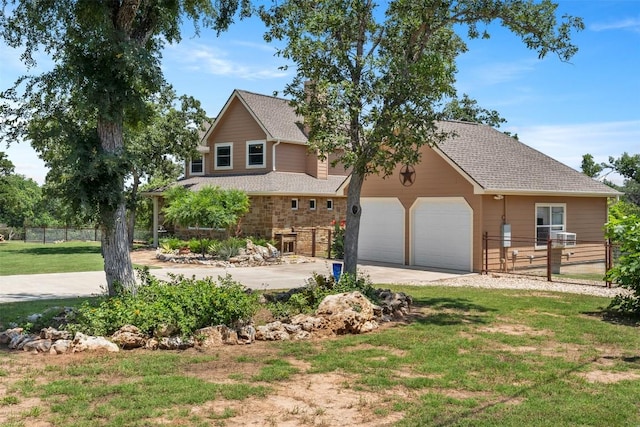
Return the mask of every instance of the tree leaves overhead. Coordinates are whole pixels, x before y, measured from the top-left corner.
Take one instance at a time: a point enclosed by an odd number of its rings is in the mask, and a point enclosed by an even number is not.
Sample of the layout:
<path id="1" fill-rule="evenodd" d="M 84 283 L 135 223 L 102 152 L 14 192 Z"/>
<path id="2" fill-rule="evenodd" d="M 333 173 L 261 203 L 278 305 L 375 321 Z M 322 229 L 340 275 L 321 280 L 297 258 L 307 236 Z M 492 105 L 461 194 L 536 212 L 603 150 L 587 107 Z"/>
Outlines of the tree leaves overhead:
<path id="1" fill-rule="evenodd" d="M 286 44 L 277 51 L 279 55 L 296 63 L 296 75 L 284 92 L 292 97 L 298 112 L 304 116 L 309 132 L 310 145 L 324 156 L 337 151 L 340 155 L 337 161 L 352 170 L 348 193 L 347 226 L 345 240 L 345 270 L 355 275 L 360 212 L 360 190 L 365 177 L 371 174 L 390 175 L 399 164 L 416 164 L 420 159 L 420 146 L 433 145 L 449 136 L 437 130 L 436 121 L 443 117 L 439 112 L 442 102 L 455 97 L 456 58 L 468 48 L 459 31 L 461 27 L 469 38 L 489 38 L 488 24 L 496 21 L 520 37 L 527 47 L 536 51 L 541 58 L 554 51 L 565 62 L 578 50 L 569 37 L 572 32 L 583 28 L 582 20 L 567 15 L 559 22 L 556 16 L 557 5 L 551 1 L 513 0 L 393 0 L 377 4 L 372 0 L 285 0 L 260 9 L 260 14 L 268 28 L 265 40 L 283 40 Z"/>

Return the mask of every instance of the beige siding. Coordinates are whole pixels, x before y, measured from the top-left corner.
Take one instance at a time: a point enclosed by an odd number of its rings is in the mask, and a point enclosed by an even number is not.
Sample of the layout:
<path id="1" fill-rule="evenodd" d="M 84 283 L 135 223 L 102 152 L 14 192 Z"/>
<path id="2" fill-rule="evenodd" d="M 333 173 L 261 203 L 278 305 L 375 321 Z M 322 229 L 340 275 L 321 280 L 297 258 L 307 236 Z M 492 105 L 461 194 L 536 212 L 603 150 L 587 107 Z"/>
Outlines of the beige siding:
<path id="1" fill-rule="evenodd" d="M 607 199 L 591 197 L 511 196 L 505 196 L 503 200 L 497 201 L 491 196 L 485 196 L 483 229 L 491 238 L 488 244 L 488 261 L 490 270 L 505 268 L 510 269 L 514 266 L 527 267 L 546 266 L 546 249 L 535 249 L 535 230 L 536 216 L 535 207 L 537 203 L 560 204 L 566 204 L 566 231 L 576 233 L 578 242 L 578 248 L 565 251 L 567 258 L 574 262 L 586 261 L 604 258 L 604 237 L 603 226 L 607 219 Z M 499 240 L 503 215 L 506 223 L 511 224 L 512 244 L 509 248 L 502 248 Z M 519 251 L 514 261 L 513 257 L 513 250 Z"/>
<path id="2" fill-rule="evenodd" d="M 473 243 L 473 271 L 480 271 L 482 264 L 482 235 L 477 231 L 482 229 L 482 202 L 481 197 L 473 194 L 473 186 L 452 167 L 430 148 L 424 147 L 422 161 L 415 168 L 415 182 L 410 186 L 403 186 L 400 179 L 401 166 L 397 167 L 393 174 L 384 179 L 378 176 L 371 176 L 366 179 L 362 191 L 362 197 L 397 197 L 405 208 L 405 259 L 405 263 L 409 264 L 410 250 L 410 209 L 417 197 L 464 197 L 474 213 L 473 228 L 474 232 Z"/>
<path id="3" fill-rule="evenodd" d="M 306 151 L 306 168 L 305 172 L 310 175 L 316 178 L 321 179 L 326 179 L 328 174 L 328 165 L 326 161 L 323 161 L 318 157 L 317 152 L 309 150 L 307 146 Z"/>
<path id="4" fill-rule="evenodd" d="M 276 146 L 276 170 L 280 172 L 287 172 L 306 173 L 305 164 L 307 156 L 306 146 L 302 145 L 285 143 L 282 143 Z"/>
<path id="5" fill-rule="evenodd" d="M 332 166 L 333 162 L 338 158 L 338 154 L 330 154 L 327 159 L 328 171 L 328 175 L 336 175 L 345 176 L 351 174 L 351 168 L 347 169 L 341 164 L 337 164 L 334 166 Z"/>
<path id="6" fill-rule="evenodd" d="M 246 142 L 256 140 L 266 140 L 266 135 L 261 128 L 238 99 L 234 99 L 228 107 L 220 121 L 208 139 L 207 143 L 210 148 L 210 153 L 205 156 L 205 174 L 210 175 L 234 173 L 261 173 L 272 170 L 271 147 L 273 143 L 267 143 L 265 149 L 266 164 L 264 168 L 246 168 Z M 215 143 L 229 143 L 233 143 L 233 170 L 217 171 L 214 170 Z"/>

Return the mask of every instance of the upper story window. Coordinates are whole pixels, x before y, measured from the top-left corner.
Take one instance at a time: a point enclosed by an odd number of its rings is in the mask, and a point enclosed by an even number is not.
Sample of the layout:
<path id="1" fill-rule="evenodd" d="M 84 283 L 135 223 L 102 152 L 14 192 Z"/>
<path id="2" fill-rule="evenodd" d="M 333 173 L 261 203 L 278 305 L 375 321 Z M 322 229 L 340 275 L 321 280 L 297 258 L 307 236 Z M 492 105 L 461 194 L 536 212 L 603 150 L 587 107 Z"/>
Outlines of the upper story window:
<path id="1" fill-rule="evenodd" d="M 233 169 L 233 143 L 216 143 L 214 157 L 215 155 L 214 166 L 215 170 L 228 170 Z"/>
<path id="2" fill-rule="evenodd" d="M 189 170 L 190 171 L 190 175 L 204 175 L 204 159 L 203 155 L 201 155 L 192 159 L 191 158 Z"/>
<path id="3" fill-rule="evenodd" d="M 566 204 L 536 204 L 536 248 L 546 247 L 548 239 L 550 238 L 553 232 L 565 231 L 566 227 Z"/>
<path id="4" fill-rule="evenodd" d="M 327 210 L 333 210 L 333 201 L 332 199 L 328 199 L 326 202 L 326 206 Z"/>
<path id="5" fill-rule="evenodd" d="M 309 202 L 309 209 L 312 210 L 316 210 L 316 200 L 314 199 L 310 199 Z"/>
<path id="6" fill-rule="evenodd" d="M 262 168 L 266 167 L 266 141 L 247 141 L 247 149 L 246 168 Z"/>

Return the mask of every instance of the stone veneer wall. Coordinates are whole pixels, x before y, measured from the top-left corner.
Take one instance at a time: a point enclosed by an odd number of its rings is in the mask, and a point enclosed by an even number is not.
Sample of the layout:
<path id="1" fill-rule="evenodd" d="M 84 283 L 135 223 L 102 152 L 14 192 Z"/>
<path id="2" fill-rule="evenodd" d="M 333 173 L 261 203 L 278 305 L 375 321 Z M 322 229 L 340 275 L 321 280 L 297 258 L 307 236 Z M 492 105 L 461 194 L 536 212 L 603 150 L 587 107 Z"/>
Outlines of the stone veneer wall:
<path id="1" fill-rule="evenodd" d="M 326 252 L 328 234 L 327 230 L 332 229 L 330 222 L 344 220 L 346 216 L 346 197 L 270 196 L 250 196 L 250 210 L 241 220 L 239 227 L 242 235 L 275 239 L 275 233 L 289 232 L 298 230 L 297 252 L 306 255 L 311 255 L 312 228 L 317 228 L 316 237 L 316 249 L 319 254 Z M 189 230 L 176 226 L 175 231 L 176 235 L 185 238 L 195 235 L 194 230 Z M 291 199 L 298 199 L 298 210 L 291 209 Z M 311 210 L 309 204 L 311 199 L 316 199 L 316 210 Z M 327 210 L 327 199 L 333 200 L 333 210 Z M 212 232 L 208 235 L 218 238 L 222 237 L 219 232 Z"/>

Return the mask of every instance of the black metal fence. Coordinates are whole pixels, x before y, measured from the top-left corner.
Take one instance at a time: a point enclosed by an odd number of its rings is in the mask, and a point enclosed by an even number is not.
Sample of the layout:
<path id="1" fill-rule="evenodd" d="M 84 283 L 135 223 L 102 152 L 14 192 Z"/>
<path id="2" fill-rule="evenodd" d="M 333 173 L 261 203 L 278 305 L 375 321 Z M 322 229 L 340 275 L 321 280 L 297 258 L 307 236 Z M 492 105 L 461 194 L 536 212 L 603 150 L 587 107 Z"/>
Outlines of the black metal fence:
<path id="1" fill-rule="evenodd" d="M 23 242 L 30 242 L 50 243 L 66 241 L 101 241 L 102 233 L 99 228 L 81 227 L 26 227 L 24 230 Z M 152 232 L 148 230 L 136 229 L 134 232 L 134 241 L 141 242 L 147 242 L 153 237 Z"/>
<path id="2" fill-rule="evenodd" d="M 483 273 L 500 272 L 545 277 L 549 281 L 561 281 L 565 282 L 579 279 L 598 281 L 604 281 L 606 272 L 612 267 L 616 257 L 616 247 L 609 241 L 593 241 L 577 240 L 569 242 L 560 242 L 549 239 L 543 246 L 534 238 L 511 238 L 506 245 L 501 236 L 490 236 L 485 233 L 483 240 Z"/>

